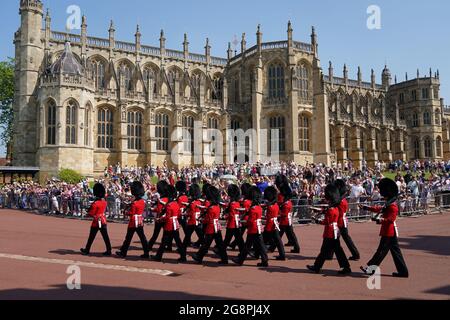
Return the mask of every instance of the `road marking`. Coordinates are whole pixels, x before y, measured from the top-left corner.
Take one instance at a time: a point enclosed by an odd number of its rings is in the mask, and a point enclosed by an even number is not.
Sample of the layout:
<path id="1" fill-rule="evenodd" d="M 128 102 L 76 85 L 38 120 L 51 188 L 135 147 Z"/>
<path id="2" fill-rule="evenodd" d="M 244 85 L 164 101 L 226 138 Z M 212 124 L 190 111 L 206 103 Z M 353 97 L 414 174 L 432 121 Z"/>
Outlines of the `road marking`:
<path id="1" fill-rule="evenodd" d="M 39 257 L 33 257 L 20 255 L 6 254 L 0 253 L 0 258 L 23 261 L 45 263 L 67 265 L 76 265 L 85 267 L 110 270 L 140 273 L 152 274 L 162 276 L 175 276 L 179 275 L 174 272 L 167 270 L 155 269 L 151 269 L 132 267 L 117 265 L 102 264 L 98 263 L 69 260 L 55 259 Z"/>

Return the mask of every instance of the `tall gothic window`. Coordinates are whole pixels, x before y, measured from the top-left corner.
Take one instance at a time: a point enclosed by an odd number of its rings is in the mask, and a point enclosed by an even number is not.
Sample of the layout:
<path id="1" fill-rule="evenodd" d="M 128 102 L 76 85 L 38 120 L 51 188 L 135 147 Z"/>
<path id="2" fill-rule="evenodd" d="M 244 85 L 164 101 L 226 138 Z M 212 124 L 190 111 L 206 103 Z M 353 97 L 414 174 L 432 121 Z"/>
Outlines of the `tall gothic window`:
<path id="1" fill-rule="evenodd" d="M 413 137 L 412 140 L 412 146 L 414 155 L 414 159 L 419 159 L 420 157 L 420 142 L 418 138 L 417 137 Z"/>
<path id="2" fill-rule="evenodd" d="M 363 130 L 360 130 L 360 144 L 359 148 L 364 151 L 365 149 L 365 135 Z"/>
<path id="3" fill-rule="evenodd" d="M 123 63 L 119 65 L 119 78 L 122 79 L 123 79 L 125 89 L 128 91 L 131 91 L 132 89 L 132 73 L 131 69 L 129 65 L 125 63 Z"/>
<path id="4" fill-rule="evenodd" d="M 299 145 L 300 151 L 309 152 L 311 152 L 310 143 L 310 117 L 304 114 L 299 116 Z"/>
<path id="5" fill-rule="evenodd" d="M 303 64 L 299 66 L 298 65 L 296 70 L 297 74 L 298 81 L 297 85 L 299 92 L 299 94 L 300 98 L 305 99 L 309 99 L 309 86 L 310 88 L 309 81 L 309 73 L 308 68 L 304 65 Z"/>
<path id="6" fill-rule="evenodd" d="M 236 120 L 232 120 L 231 123 L 231 128 L 232 130 L 236 130 L 241 129 L 241 125 L 240 121 Z"/>
<path id="7" fill-rule="evenodd" d="M 90 139 L 91 123 L 90 125 L 91 119 L 91 106 L 89 105 L 87 105 L 85 109 L 84 129 L 84 142 L 85 146 L 90 146 Z"/>
<path id="8" fill-rule="evenodd" d="M 95 83 L 95 86 L 96 90 L 101 90 L 106 88 L 105 75 L 105 71 L 106 67 L 105 63 L 101 60 L 97 59 L 94 59 L 91 61 L 92 77 Z"/>
<path id="9" fill-rule="evenodd" d="M 218 145 L 217 146 L 216 132 L 219 128 L 219 123 L 217 118 L 210 117 L 208 120 L 209 137 L 211 140 L 211 154 L 214 155 L 216 153 Z"/>
<path id="10" fill-rule="evenodd" d="M 128 147 L 129 150 L 142 150 L 142 144 L 143 122 L 143 114 L 138 111 L 131 111 L 127 113 L 127 125 Z"/>
<path id="11" fill-rule="evenodd" d="M 66 144 L 75 144 L 77 143 L 76 139 L 77 120 L 77 106 L 75 102 L 74 101 L 70 101 L 67 106 L 66 109 Z"/>
<path id="12" fill-rule="evenodd" d="M 432 140 L 428 137 L 427 136 L 424 140 L 425 158 L 432 158 Z"/>
<path id="13" fill-rule="evenodd" d="M 335 153 L 336 151 L 335 134 L 335 128 L 330 126 L 330 133 L 329 140 L 331 153 Z"/>
<path id="14" fill-rule="evenodd" d="M 271 65 L 269 68 L 268 72 L 269 90 L 269 97 L 270 99 L 279 98 L 284 98 L 285 96 L 285 81 L 284 68 L 280 65 Z"/>
<path id="15" fill-rule="evenodd" d="M 97 147 L 103 149 L 112 149 L 114 146 L 113 141 L 114 143 L 114 120 L 112 110 L 103 108 L 98 110 L 98 122 L 97 143 Z"/>
<path id="16" fill-rule="evenodd" d="M 56 110 L 57 110 L 55 102 L 51 101 L 50 101 L 47 106 L 47 115 L 46 113 L 47 119 L 47 144 L 50 145 L 55 145 L 56 143 Z"/>
<path id="17" fill-rule="evenodd" d="M 278 117 L 271 117 L 269 121 L 269 129 L 270 127 L 269 136 L 269 147 L 271 152 L 272 150 L 272 146 L 276 146 L 277 142 L 279 147 L 278 151 L 281 152 L 285 152 L 286 150 L 286 137 L 285 122 L 285 118 L 281 116 L 276 116 Z M 278 139 L 276 139 L 276 135 L 272 136 L 272 130 L 278 130 Z"/>
<path id="18" fill-rule="evenodd" d="M 442 157 L 442 140 L 440 136 L 438 136 L 436 140 L 436 156 L 438 157 Z"/>
<path id="19" fill-rule="evenodd" d="M 431 116 L 429 112 L 427 111 L 428 112 L 424 112 L 423 117 L 424 125 L 431 125 Z"/>
<path id="20" fill-rule="evenodd" d="M 414 127 L 418 127 L 419 125 L 419 117 L 417 113 L 414 113 L 412 117 L 412 126 Z"/>
<path id="21" fill-rule="evenodd" d="M 349 150 L 350 146 L 350 135 L 348 130 L 346 128 L 344 131 L 344 148 L 347 150 Z"/>
<path id="22" fill-rule="evenodd" d="M 183 138 L 184 152 L 188 152 L 192 153 L 194 150 L 194 118 L 191 116 L 183 116 L 182 121 L 183 134 Z"/>
<path id="23" fill-rule="evenodd" d="M 157 115 L 156 113 L 156 128 L 157 150 L 160 151 L 164 151 L 168 152 L 169 150 L 169 116 L 166 114 L 162 113 L 158 113 Z"/>

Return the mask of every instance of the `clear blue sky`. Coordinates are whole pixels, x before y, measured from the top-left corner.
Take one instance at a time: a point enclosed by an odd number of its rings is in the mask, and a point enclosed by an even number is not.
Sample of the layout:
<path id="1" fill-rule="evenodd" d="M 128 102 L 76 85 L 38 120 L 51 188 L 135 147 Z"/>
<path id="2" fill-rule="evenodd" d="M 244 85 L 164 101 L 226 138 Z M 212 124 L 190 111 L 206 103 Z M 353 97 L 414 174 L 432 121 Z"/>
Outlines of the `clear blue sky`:
<path id="1" fill-rule="evenodd" d="M 224 1 L 202 0 L 173 0 L 169 1 L 147 0 L 88 0 L 44 0 L 45 7 L 50 7 L 53 29 L 64 31 L 68 5 L 76 4 L 88 18 L 88 34 L 100 37 L 107 37 L 110 18 L 115 21 L 117 39 L 133 42 L 136 24 L 140 23 L 143 43 L 158 46 L 159 30 L 165 29 L 168 49 L 182 49 L 183 33 L 188 33 L 191 52 L 204 53 L 205 38 L 210 37 L 213 55 L 225 57 L 228 43 L 245 32 L 247 36 L 248 48 L 255 43 L 256 26 L 261 23 L 264 41 L 286 40 L 287 21 L 292 20 L 295 40 L 309 42 L 311 26 L 315 26 L 318 34 L 320 58 L 325 71 L 329 60 L 333 61 L 336 73 L 340 74 L 344 63 L 348 64 L 350 76 L 356 78 L 357 66 L 361 66 L 364 79 L 369 81 L 371 68 L 375 68 L 378 82 L 386 60 L 393 75 L 397 75 L 399 80 L 403 80 L 407 71 L 410 78 L 415 77 L 418 67 L 422 76 L 428 73 L 429 68 L 441 70 L 441 96 L 450 104 L 450 1 L 446 0 L 390 0 L 353 0 L 339 1 L 325 0 L 321 1 L 303 0 L 230 0 Z M 13 35 L 19 26 L 18 0 L 9 0 L 2 3 L 0 37 L 0 60 L 14 55 Z M 377 4 L 381 9 L 381 30 L 369 30 L 366 25 L 368 5 Z"/>

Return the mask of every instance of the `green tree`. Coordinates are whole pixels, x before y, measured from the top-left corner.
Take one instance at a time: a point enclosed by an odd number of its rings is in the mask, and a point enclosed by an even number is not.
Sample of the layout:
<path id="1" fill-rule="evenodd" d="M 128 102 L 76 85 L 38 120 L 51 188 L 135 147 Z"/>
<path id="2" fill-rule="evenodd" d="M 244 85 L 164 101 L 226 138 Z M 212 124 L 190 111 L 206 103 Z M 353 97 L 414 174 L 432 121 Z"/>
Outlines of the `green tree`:
<path id="1" fill-rule="evenodd" d="M 2 143 L 6 146 L 11 142 L 12 136 L 12 130 L 13 118 L 14 116 L 13 111 L 14 85 L 14 60 L 10 58 L 6 61 L 0 62 L 0 127 L 1 131 L 0 136 L 1 143 Z"/>
<path id="2" fill-rule="evenodd" d="M 80 182 L 83 178 L 82 175 L 75 171 L 71 169 L 62 169 L 59 173 L 59 178 L 60 180 L 69 184 L 76 184 Z"/>

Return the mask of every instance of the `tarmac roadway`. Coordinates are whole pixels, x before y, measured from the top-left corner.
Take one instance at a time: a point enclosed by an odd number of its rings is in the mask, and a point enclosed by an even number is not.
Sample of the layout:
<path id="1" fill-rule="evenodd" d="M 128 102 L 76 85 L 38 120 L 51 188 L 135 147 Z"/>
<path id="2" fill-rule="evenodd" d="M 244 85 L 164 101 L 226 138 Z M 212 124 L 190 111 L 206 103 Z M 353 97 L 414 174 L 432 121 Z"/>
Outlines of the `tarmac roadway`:
<path id="1" fill-rule="evenodd" d="M 338 265 L 336 260 L 325 263 L 323 274 L 313 274 L 306 270 L 306 264 L 312 264 L 321 247 L 322 227 L 315 225 L 299 226 L 295 228 L 303 252 L 299 255 L 288 254 L 289 260 L 285 262 L 274 261 L 272 253 L 269 269 L 258 269 L 256 260 L 248 260 L 243 267 L 236 266 L 230 261 L 230 266 L 219 266 L 213 253 L 206 256 L 204 265 L 194 264 L 190 258 L 188 264 L 177 264 L 177 253 L 165 254 L 163 264 L 139 259 L 142 253 L 139 242 L 133 242 L 127 260 L 100 256 L 105 247 L 99 233 L 92 251 L 94 255 L 86 257 L 79 254 L 78 250 L 85 245 L 90 226 L 90 222 L 36 215 L 31 213 L 10 210 L 0 210 L 0 299 L 179 299 L 196 300 L 209 299 L 292 300 L 325 299 L 450 299 L 450 213 L 399 219 L 401 247 L 410 271 L 410 279 L 398 279 L 391 276 L 395 269 L 391 255 L 387 257 L 381 267 L 381 289 L 370 290 L 367 285 L 367 277 L 360 272 L 359 267 L 367 262 L 376 250 L 379 240 L 379 226 L 371 222 L 354 223 L 350 225 L 350 232 L 362 255 L 361 262 L 352 262 L 353 274 L 345 277 L 337 275 Z M 126 231 L 126 226 L 122 224 L 109 224 L 108 229 L 115 250 L 122 244 Z M 81 289 L 68 290 L 67 282 L 73 284 L 78 269 Z M 146 227 L 147 237 L 151 235 L 153 227 Z M 230 258 L 236 256 L 237 252 L 229 251 Z M 195 252 L 190 248 L 189 255 Z"/>

